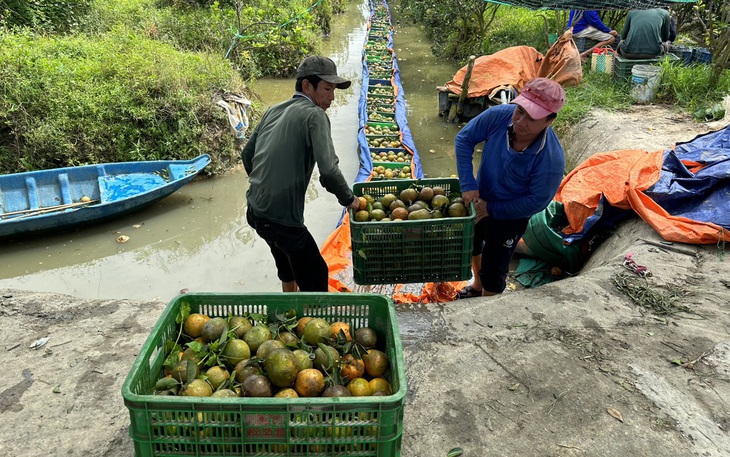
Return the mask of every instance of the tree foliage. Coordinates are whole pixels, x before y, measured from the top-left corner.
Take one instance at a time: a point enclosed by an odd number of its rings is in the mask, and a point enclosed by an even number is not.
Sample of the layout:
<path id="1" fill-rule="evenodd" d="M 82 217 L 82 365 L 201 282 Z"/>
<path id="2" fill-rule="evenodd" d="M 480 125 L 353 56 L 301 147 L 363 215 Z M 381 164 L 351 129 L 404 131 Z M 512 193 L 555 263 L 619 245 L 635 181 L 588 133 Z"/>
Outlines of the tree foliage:
<path id="1" fill-rule="evenodd" d="M 696 42 L 708 48 L 713 57 L 713 70 L 712 82 L 717 83 L 724 69 L 730 68 L 730 3 L 726 0 L 701 0 L 696 3 L 682 6 L 672 10 L 677 19 L 678 31 L 689 36 Z"/>
<path id="2" fill-rule="evenodd" d="M 120 31 L 100 38 L 80 36 L 58 37 L 40 36 L 28 31 L 0 32 L 0 104 L 0 169 L 5 173 L 89 163 L 186 158 L 209 153 L 217 167 L 228 168 L 237 162 L 238 154 L 223 111 L 214 104 L 215 94 L 222 92 L 248 94 L 240 78 L 223 58 L 201 53 L 182 53 L 163 43 Z"/>
<path id="3" fill-rule="evenodd" d="M 67 32 L 77 25 L 80 18 L 88 12 L 92 0 L 52 0 L 48 1 L 38 0 L 1 0 L 0 5 L 0 23 L 8 27 L 30 27 L 47 32 Z"/>

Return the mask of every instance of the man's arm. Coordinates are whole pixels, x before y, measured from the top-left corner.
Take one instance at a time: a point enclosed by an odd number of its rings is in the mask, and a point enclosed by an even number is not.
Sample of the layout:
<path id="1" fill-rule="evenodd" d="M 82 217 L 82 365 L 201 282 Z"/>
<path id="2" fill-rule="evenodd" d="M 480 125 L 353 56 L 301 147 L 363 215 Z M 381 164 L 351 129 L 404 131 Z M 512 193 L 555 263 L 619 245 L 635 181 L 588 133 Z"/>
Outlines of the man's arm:
<path id="1" fill-rule="evenodd" d="M 599 15 L 597 11 L 584 11 L 584 18 L 588 24 L 605 33 L 610 33 L 612 30 L 605 25 L 601 20 Z"/>
<path id="2" fill-rule="evenodd" d="M 241 155 L 244 167 L 248 175 L 250 175 L 252 171 L 253 167 L 253 157 L 255 150 L 257 131 L 258 129 L 256 128 L 249 137 L 242 150 Z"/>
<path id="3" fill-rule="evenodd" d="M 355 197 L 350 187 L 339 169 L 339 160 L 334 149 L 334 145 L 331 138 L 331 131 L 329 119 L 323 110 L 314 110 L 312 116 L 308 117 L 306 124 L 309 129 L 309 132 L 314 156 L 320 175 L 320 183 L 326 190 L 336 196 L 340 205 L 347 207 L 354 204 Z"/>

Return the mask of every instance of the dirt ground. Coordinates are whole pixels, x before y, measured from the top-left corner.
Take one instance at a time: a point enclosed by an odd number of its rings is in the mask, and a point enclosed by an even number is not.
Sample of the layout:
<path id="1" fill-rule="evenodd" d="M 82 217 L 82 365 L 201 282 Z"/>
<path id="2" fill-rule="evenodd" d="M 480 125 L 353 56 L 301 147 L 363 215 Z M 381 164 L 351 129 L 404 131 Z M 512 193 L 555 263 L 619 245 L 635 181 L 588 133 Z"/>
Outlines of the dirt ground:
<path id="1" fill-rule="evenodd" d="M 541 456 L 730 456 L 730 280 L 727 253 L 716 246 L 695 246 L 665 243 L 648 225 L 637 219 L 625 223 L 596 250 L 579 275 L 534 289 L 509 292 L 501 296 L 427 305 L 398 305 L 400 326 L 420 331 L 403 337 L 408 386 L 402 440 L 403 457 L 444 457 L 451 448 L 461 447 L 465 456 L 510 455 Z M 84 300 L 69 296 L 6 289 L 0 291 L 0 361 L 5 373 L 0 382 L 0 414 L 7 426 L 0 436 L 0 455 L 19 457 L 44 455 L 87 456 L 132 456 L 135 452 L 128 431 L 129 419 L 120 388 L 137 354 L 165 305 L 163 301 Z M 663 149 L 707 131 L 709 127 L 660 107 L 638 107 L 625 114 L 596 112 L 576 131 L 566 148 L 590 154 L 608 149 Z M 613 284 L 616 273 L 633 273 L 622 265 L 627 253 L 653 274 L 645 280 L 652 291 L 682 290 L 681 304 L 692 312 L 664 317 L 635 304 Z M 35 340 L 50 337 L 40 349 L 29 348 Z"/>

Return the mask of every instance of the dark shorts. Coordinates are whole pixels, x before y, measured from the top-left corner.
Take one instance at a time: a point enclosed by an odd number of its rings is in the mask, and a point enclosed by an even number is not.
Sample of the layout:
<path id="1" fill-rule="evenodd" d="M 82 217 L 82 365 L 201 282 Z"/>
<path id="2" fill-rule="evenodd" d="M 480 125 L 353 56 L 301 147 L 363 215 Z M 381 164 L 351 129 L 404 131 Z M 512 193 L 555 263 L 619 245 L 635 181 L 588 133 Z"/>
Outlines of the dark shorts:
<path id="1" fill-rule="evenodd" d="M 473 256 L 482 255 L 481 267 L 478 273 L 484 289 L 493 293 L 502 293 L 506 286 L 506 280 L 509 269 L 509 264 L 519 241 L 527 228 L 529 218 L 509 220 L 503 220 L 486 217 L 478 222 L 475 227 Z"/>
<path id="2" fill-rule="evenodd" d="M 316 242 L 306 227 L 292 227 L 279 224 L 268 220 L 255 214 L 249 207 L 246 214 L 247 222 L 268 245 L 274 258 L 277 269 L 278 278 L 283 282 L 296 281 L 300 291 L 328 292 L 328 267 L 320 252 Z"/>

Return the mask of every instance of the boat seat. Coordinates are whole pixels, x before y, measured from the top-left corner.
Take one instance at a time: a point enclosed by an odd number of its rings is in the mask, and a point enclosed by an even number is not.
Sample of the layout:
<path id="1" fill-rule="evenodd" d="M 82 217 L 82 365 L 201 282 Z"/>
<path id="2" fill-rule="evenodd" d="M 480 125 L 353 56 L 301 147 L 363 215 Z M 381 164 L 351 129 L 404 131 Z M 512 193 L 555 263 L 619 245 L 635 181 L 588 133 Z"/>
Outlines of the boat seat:
<path id="1" fill-rule="evenodd" d="M 71 195 L 71 187 L 67 173 L 62 173 L 58 175 L 58 179 L 60 188 L 60 192 L 62 201 L 61 200 L 60 204 L 69 204 L 74 202 Z"/>
<path id="2" fill-rule="evenodd" d="M 38 190 L 36 181 L 34 177 L 29 176 L 25 178 L 25 183 L 27 192 L 28 200 L 28 209 L 36 209 L 40 207 L 39 203 L 38 194 Z"/>

